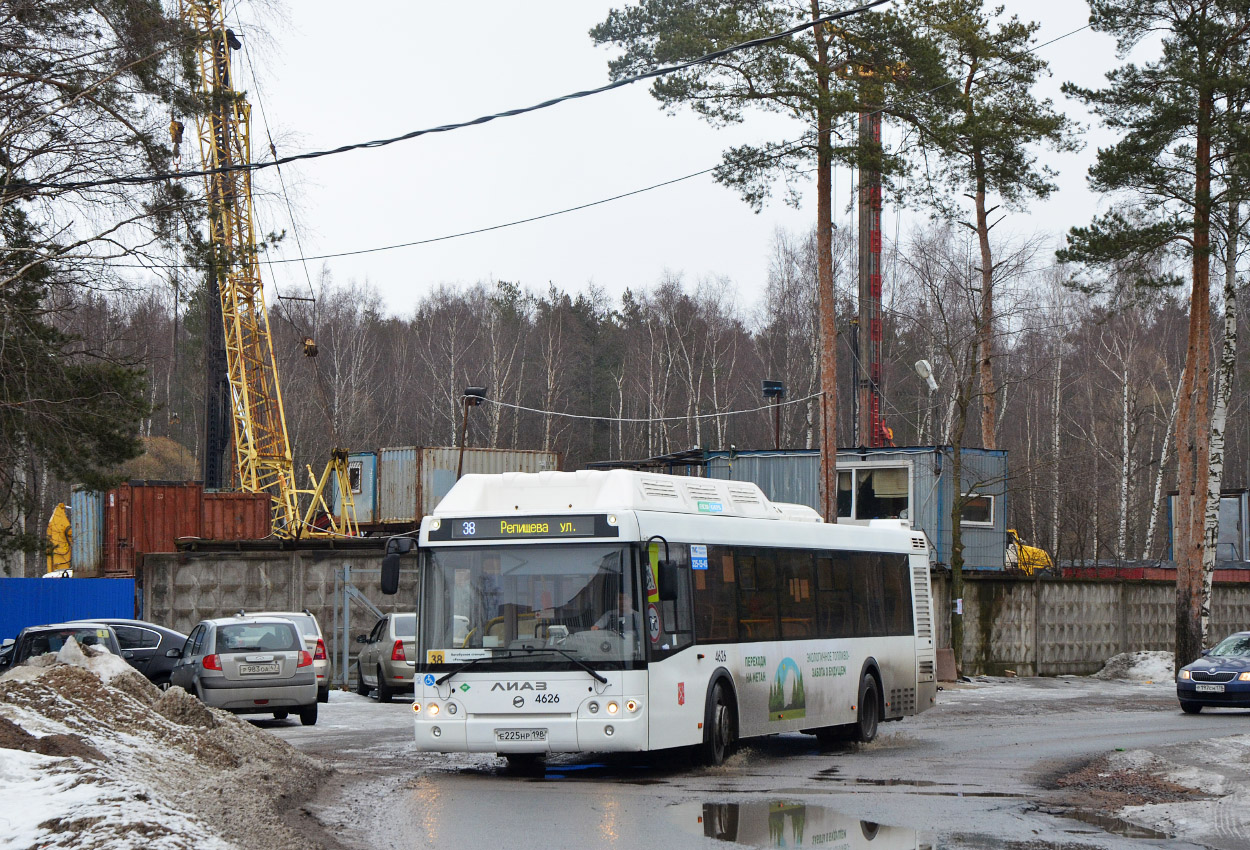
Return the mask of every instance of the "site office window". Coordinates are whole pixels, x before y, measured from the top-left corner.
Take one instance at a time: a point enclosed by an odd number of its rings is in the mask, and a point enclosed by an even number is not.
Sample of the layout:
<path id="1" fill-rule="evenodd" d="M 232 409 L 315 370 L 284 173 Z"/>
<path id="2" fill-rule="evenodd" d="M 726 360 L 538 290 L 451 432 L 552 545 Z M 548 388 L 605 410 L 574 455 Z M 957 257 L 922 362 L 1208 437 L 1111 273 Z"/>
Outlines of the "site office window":
<path id="1" fill-rule="evenodd" d="M 995 496 L 972 493 L 962 494 L 963 504 L 961 511 L 961 525 L 976 527 L 993 527 Z"/>
<path id="2" fill-rule="evenodd" d="M 905 518 L 909 517 L 910 483 L 909 468 L 905 466 L 895 467 L 872 467 L 838 469 L 837 515 L 842 518 L 861 520 Z"/>

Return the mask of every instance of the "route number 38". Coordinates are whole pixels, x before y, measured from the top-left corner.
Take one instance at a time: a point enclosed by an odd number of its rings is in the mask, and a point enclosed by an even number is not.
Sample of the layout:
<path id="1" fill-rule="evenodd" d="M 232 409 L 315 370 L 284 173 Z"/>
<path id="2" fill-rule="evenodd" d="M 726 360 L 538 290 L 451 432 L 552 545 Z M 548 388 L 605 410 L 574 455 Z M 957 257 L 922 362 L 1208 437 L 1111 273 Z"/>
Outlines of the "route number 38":
<path id="1" fill-rule="evenodd" d="M 462 535 L 469 536 L 475 535 L 476 530 L 475 526 L 475 522 L 462 522 Z"/>

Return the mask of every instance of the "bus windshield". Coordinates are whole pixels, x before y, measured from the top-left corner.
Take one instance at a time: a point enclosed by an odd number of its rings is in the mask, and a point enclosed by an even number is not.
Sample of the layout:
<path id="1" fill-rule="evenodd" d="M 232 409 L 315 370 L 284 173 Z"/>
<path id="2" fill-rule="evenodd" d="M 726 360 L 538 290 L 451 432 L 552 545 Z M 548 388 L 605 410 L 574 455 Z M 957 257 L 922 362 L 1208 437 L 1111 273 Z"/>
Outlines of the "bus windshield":
<path id="1" fill-rule="evenodd" d="M 620 545 L 566 544 L 424 549 L 420 657 L 424 660 L 430 650 L 442 650 L 448 664 L 471 657 L 507 661 L 523 657 L 525 665 L 568 665 L 570 656 L 583 663 L 616 666 L 640 660 L 642 622 L 637 610 L 629 547 Z"/>

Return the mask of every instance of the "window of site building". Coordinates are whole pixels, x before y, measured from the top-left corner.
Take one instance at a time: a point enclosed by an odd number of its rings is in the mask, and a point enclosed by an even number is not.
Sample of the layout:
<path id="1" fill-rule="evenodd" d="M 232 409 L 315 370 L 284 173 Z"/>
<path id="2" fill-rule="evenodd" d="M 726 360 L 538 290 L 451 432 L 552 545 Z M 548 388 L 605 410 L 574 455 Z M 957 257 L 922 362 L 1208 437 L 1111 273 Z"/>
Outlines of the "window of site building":
<path id="1" fill-rule="evenodd" d="M 907 467 L 895 467 L 877 468 L 839 469 L 838 476 L 838 496 L 837 500 L 838 516 L 857 520 L 900 518 L 908 517 L 909 499 L 909 476 Z"/>
<path id="2" fill-rule="evenodd" d="M 974 494 L 964 494 L 965 501 L 961 513 L 961 525 L 984 527 L 992 527 L 994 512 L 994 496 Z"/>

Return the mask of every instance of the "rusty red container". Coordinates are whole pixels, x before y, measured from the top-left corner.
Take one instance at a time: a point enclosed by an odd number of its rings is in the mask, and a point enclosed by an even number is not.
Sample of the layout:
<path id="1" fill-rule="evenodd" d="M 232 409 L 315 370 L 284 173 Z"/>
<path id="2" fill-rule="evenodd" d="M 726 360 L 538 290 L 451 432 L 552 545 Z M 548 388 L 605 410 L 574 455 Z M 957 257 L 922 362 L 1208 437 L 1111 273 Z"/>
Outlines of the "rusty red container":
<path id="1" fill-rule="evenodd" d="M 110 490 L 106 496 L 104 510 L 105 533 L 104 573 L 109 576 L 133 576 L 142 554 L 156 552 L 175 552 L 178 538 L 203 536 L 203 488 L 200 482 L 131 481 Z"/>
<path id="2" fill-rule="evenodd" d="M 261 493 L 225 492 L 204 492 L 203 497 L 202 520 L 202 537 L 214 540 L 231 540 L 260 539 L 270 536 L 272 528 L 272 500 L 269 495 Z"/>

